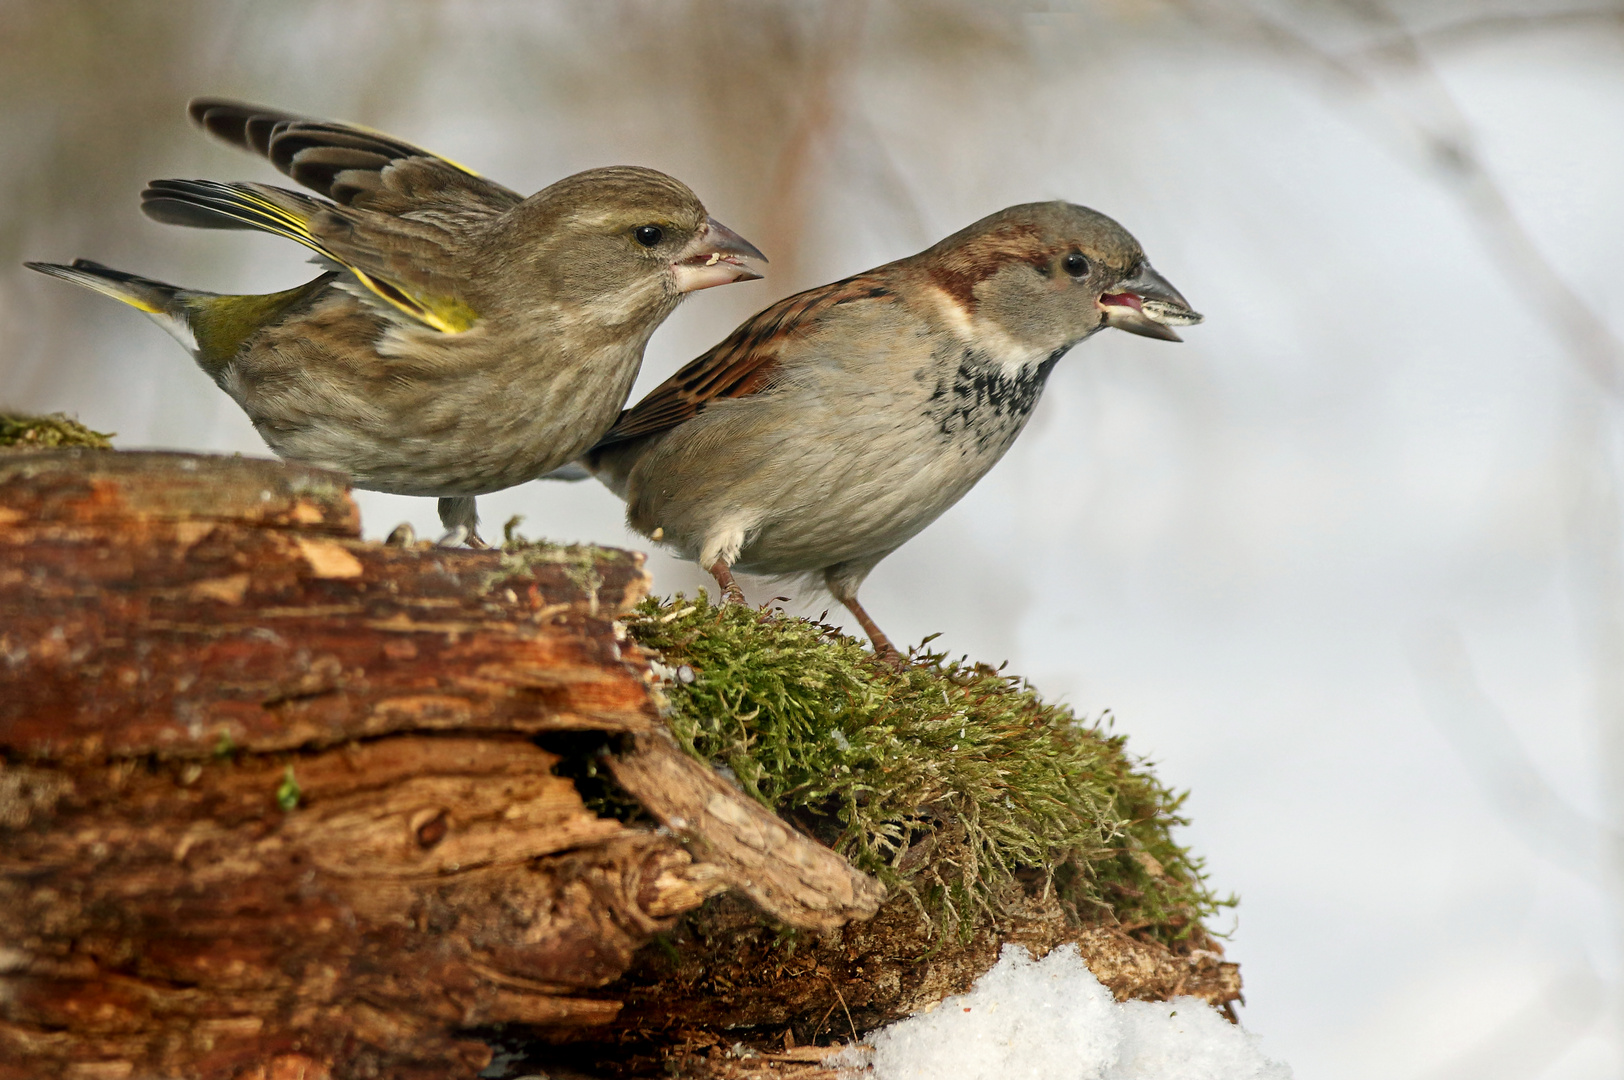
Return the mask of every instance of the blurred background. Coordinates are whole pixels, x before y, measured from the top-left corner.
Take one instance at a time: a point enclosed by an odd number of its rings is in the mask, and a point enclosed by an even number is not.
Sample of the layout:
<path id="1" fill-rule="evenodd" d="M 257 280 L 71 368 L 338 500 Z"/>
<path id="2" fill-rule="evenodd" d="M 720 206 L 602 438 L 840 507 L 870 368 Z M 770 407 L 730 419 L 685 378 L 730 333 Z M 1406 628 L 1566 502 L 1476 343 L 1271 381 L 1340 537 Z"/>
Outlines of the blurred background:
<path id="1" fill-rule="evenodd" d="M 88 257 L 173 282 L 224 291 L 272 291 L 309 278 L 302 248 L 266 236 L 167 229 L 139 215 L 138 190 L 152 177 L 276 180 L 270 166 L 204 140 L 183 118 L 189 96 L 228 95 L 374 126 L 441 152 L 526 193 L 584 167 L 631 162 L 671 171 L 773 259 L 768 279 L 692 297 L 654 338 L 636 397 L 772 299 L 912 252 L 1006 204 L 1061 197 L 1103 210 L 1125 224 L 1207 320 L 1178 345 L 1104 332 L 1062 361 L 1024 438 L 967 499 L 875 571 L 863 598 L 889 634 L 1000 662 L 1091 718 L 1107 713 L 1172 784 L 1191 789 L 1189 839 L 1240 903 L 1228 948 L 1247 981 L 1243 1023 L 1302 1078 L 1616 1078 L 1624 1070 L 1624 224 L 1624 5 L 1473 0 L 1082 0 L 1063 2 L 676 0 L 659 2 L 0 0 L 0 404 L 76 414 L 123 445 L 266 453 L 244 416 L 162 333 L 126 307 L 22 270 L 20 260 Z M 480 500 L 489 535 L 518 513 L 528 535 L 640 546 L 601 487 L 536 483 Z M 431 501 L 359 493 L 370 536 L 405 520 L 434 535 Z M 659 590 L 703 584 L 695 569 L 654 555 Z M 792 608 L 817 614 L 831 602 L 802 596 Z M 746 580 L 755 601 L 781 590 Z"/>

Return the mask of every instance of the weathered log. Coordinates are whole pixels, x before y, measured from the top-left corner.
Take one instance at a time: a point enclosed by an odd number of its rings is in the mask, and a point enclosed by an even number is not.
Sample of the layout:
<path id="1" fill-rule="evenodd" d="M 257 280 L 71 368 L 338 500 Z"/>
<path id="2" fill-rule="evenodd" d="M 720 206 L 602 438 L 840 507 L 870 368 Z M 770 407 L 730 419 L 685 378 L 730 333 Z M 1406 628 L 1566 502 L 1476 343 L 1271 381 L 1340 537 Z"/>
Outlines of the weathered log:
<path id="1" fill-rule="evenodd" d="M 0 1077 L 472 1076 L 491 1054 L 468 1030 L 509 1023 L 566 1034 L 607 1024 L 622 1006 L 597 990 L 623 973 L 638 947 L 707 897 L 735 885 L 755 894 L 777 873 L 800 890 L 765 889 L 769 911 L 789 923 L 822 927 L 875 910 L 878 886 L 789 828 L 745 883 L 731 864 L 694 858 L 674 831 L 626 825 L 590 811 L 538 739 L 588 731 L 605 739 L 655 735 L 660 704 L 647 661 L 612 619 L 647 592 L 641 555 L 539 546 L 505 553 L 386 547 L 357 540 L 358 517 L 338 476 L 269 462 L 168 455 L 59 451 L 0 455 L 0 906 Z M 727 849 L 730 823 L 772 817 L 723 783 L 687 834 L 698 850 Z M 676 774 L 706 773 L 685 757 Z M 645 784 L 651 804 L 672 800 Z"/>
<path id="2" fill-rule="evenodd" d="M 1239 968 L 1210 947 L 1176 950 L 1110 926 L 1077 927 L 1057 906 L 1037 898 L 962 941 L 924 924 L 917 906 L 902 896 L 884 905 L 873 919 L 847 922 L 836 928 L 792 934 L 763 923 L 758 913 L 733 896 L 721 896 L 681 920 L 659 948 L 643 950 L 623 977 L 607 988 L 625 1003 L 610 1028 L 619 1036 L 641 1042 L 666 1041 L 665 1032 L 753 1029 L 769 1041 L 787 1032 L 796 1044 L 832 1037 L 851 1038 L 968 990 L 977 978 L 993 966 L 1003 945 L 1021 945 L 1040 957 L 1062 943 L 1075 943 L 1096 977 L 1120 999 L 1164 999 L 1188 994 L 1221 1006 L 1240 997 Z"/>
<path id="3" fill-rule="evenodd" d="M 649 730 L 657 713 L 642 667 L 624 665 L 612 618 L 647 592 L 641 555 L 564 547 L 520 556 L 440 549 L 409 550 L 358 541 L 359 518 L 339 476 L 272 462 L 173 455 L 59 451 L 0 457 L 0 654 L 9 668 L 0 702 L 0 746 L 27 757 L 141 753 L 208 756 L 224 741 L 257 752 L 418 730 Z"/>
<path id="4" fill-rule="evenodd" d="M 908 896 L 894 895 L 675 745 L 661 717 L 666 705 L 652 659 L 617 622 L 649 589 L 641 554 L 536 544 L 489 552 L 365 543 L 342 477 L 318 470 L 242 458 L 46 449 L 0 455 L 0 907 L 0 1080 L 42 1076 L 222 1080 L 475 1076 L 498 1044 L 554 1075 L 834 1078 L 822 1041 L 853 1036 L 968 988 L 1006 942 L 1042 951 L 1071 940 L 1119 998 L 1193 994 L 1222 1005 L 1239 997 L 1239 974 L 1200 933 L 1171 948 L 1107 923 L 1086 927 L 1041 896 L 1026 897 L 963 940 L 931 928 Z M 936 835 L 918 842 L 904 862 L 944 857 Z"/>

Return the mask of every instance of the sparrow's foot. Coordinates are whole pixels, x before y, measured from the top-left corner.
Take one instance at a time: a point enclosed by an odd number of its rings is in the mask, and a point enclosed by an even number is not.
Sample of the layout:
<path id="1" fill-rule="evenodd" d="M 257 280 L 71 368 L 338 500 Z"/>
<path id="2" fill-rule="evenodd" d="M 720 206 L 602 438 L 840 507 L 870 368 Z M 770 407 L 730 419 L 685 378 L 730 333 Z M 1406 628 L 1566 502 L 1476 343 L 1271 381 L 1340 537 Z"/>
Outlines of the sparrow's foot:
<path id="1" fill-rule="evenodd" d="M 490 548 L 490 545 L 480 537 L 476 530 L 470 530 L 466 538 L 466 544 L 470 549 L 479 550 L 486 550 Z"/>
<path id="2" fill-rule="evenodd" d="M 395 527 L 385 540 L 385 545 L 392 546 L 410 547 L 416 540 L 415 530 L 409 523 L 403 522 Z"/>
<path id="3" fill-rule="evenodd" d="M 744 604 L 747 602 L 742 590 L 738 585 L 726 563 L 719 560 L 708 569 L 720 586 L 722 590 L 724 602 Z"/>
<path id="4" fill-rule="evenodd" d="M 881 641 L 875 644 L 875 655 L 876 659 L 896 669 L 901 670 L 907 667 L 908 659 L 890 643 L 884 640 L 882 635 Z"/>
<path id="5" fill-rule="evenodd" d="M 437 546 L 444 547 L 460 547 L 473 535 L 472 530 L 467 525 L 457 525 L 446 532 L 437 542 Z"/>

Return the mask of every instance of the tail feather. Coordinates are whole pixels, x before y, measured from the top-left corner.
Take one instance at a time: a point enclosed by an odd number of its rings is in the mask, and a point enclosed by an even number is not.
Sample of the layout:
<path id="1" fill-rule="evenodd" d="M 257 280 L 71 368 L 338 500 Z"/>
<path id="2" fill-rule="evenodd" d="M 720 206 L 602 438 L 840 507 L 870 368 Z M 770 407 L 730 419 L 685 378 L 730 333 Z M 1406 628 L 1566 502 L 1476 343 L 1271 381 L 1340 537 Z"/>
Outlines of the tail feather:
<path id="1" fill-rule="evenodd" d="M 131 305 L 149 316 L 187 349 L 203 370 L 218 382 L 244 343 L 263 327 L 285 317 L 287 312 L 318 297 L 339 275 L 330 271 L 290 290 L 262 295 L 226 295 L 182 288 L 112 268 L 80 258 L 69 265 L 34 262 L 25 263 L 29 268 L 85 287 Z"/>
<path id="2" fill-rule="evenodd" d="M 542 475 L 537 479 L 567 482 L 578 482 L 591 478 L 594 474 L 586 465 L 578 461 L 566 464 Z"/>
<path id="3" fill-rule="evenodd" d="M 198 343 L 192 329 L 190 315 L 181 297 L 187 291 L 169 284 L 114 269 L 86 259 L 76 259 L 71 265 L 25 262 L 27 268 L 77 284 L 130 305 L 145 313 L 196 357 L 198 352 Z"/>
<path id="4" fill-rule="evenodd" d="M 159 320 L 183 318 L 176 299 L 183 290 L 168 284 L 111 268 L 87 259 L 76 259 L 71 265 L 31 262 L 24 263 L 30 269 L 77 284 L 126 303 Z"/>

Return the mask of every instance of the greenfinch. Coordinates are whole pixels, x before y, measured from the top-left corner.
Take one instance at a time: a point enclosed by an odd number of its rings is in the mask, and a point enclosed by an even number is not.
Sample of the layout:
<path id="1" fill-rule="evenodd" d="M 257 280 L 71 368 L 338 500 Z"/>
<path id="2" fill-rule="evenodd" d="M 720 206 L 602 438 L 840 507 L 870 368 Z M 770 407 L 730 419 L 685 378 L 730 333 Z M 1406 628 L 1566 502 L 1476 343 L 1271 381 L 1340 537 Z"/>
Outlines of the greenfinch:
<path id="1" fill-rule="evenodd" d="M 188 106 L 192 119 L 217 138 L 260 155 L 319 197 L 259 183 L 159 180 L 142 192 L 143 211 L 156 221 L 202 228 L 261 230 L 304 244 L 324 271 L 314 280 L 270 295 L 225 295 L 174 286 L 90 262 L 26 264 L 139 308 L 181 342 L 204 372 L 242 407 L 270 448 L 283 458 L 344 471 L 359 488 L 436 498 L 450 539 L 479 544 L 474 497 L 534 479 L 580 456 L 605 433 L 626 401 L 651 335 L 687 292 L 759 277 L 764 255 L 714 219 L 688 187 L 663 172 L 628 166 L 591 169 L 565 178 L 526 198 L 449 160 L 372 130 L 229 101 L 198 99 Z"/>

